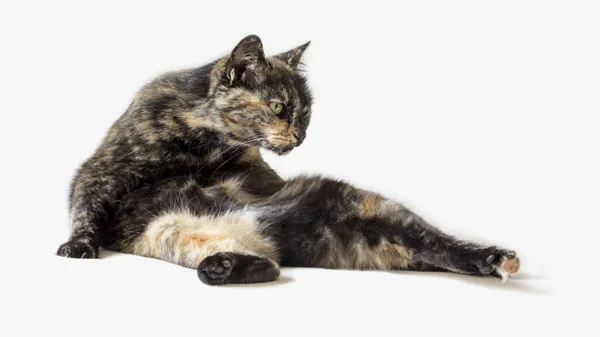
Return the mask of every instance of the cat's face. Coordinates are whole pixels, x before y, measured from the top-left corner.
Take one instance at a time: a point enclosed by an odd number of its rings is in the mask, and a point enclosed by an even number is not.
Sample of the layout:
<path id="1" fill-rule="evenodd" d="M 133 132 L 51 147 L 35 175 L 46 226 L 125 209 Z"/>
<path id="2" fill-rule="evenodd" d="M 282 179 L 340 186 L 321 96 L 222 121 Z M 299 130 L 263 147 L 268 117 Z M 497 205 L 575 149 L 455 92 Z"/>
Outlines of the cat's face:
<path id="1" fill-rule="evenodd" d="M 266 58 L 263 53 L 262 44 L 258 36 L 248 36 L 238 44 L 228 58 L 223 60 L 223 70 L 220 75 L 219 86 L 215 93 L 215 107 L 219 111 L 228 136 L 237 143 L 259 146 L 273 151 L 279 154 L 285 154 L 301 144 L 306 136 L 306 131 L 310 120 L 312 99 L 304 77 L 297 70 L 299 61 L 308 43 L 281 54 Z"/>

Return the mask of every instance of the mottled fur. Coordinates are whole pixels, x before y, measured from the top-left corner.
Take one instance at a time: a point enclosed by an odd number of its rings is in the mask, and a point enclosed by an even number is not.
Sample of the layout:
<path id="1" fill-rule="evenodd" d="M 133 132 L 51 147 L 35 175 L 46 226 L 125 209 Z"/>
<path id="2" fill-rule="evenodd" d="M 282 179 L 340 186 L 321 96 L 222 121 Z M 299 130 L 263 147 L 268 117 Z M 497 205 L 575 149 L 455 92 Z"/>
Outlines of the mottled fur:
<path id="1" fill-rule="evenodd" d="M 304 78 L 296 69 L 308 43 L 273 57 L 264 57 L 261 40 L 255 36 L 247 36 L 228 55 L 203 67 L 163 75 L 141 89 L 126 112 L 112 127 L 97 151 L 78 171 L 71 187 L 70 202 L 73 230 L 69 241 L 59 248 L 58 255 L 77 258 L 96 258 L 100 245 L 113 250 L 161 259 L 198 270 L 199 279 L 208 284 L 263 282 L 277 279 L 280 265 L 327 268 L 441 270 L 478 275 L 494 275 L 505 279 L 518 270 L 519 262 L 515 252 L 461 241 L 439 231 L 400 204 L 342 182 L 325 178 L 302 176 L 285 182 L 262 159 L 259 147 L 283 154 L 302 144 L 310 120 L 312 99 Z"/>

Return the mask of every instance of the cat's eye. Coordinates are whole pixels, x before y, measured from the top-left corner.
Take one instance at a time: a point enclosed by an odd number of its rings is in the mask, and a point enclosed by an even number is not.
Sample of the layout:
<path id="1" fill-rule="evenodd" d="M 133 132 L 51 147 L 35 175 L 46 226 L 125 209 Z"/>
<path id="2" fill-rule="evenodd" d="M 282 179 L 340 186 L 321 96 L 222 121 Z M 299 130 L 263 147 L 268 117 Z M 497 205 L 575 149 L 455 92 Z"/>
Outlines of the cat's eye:
<path id="1" fill-rule="evenodd" d="M 283 104 L 278 102 L 271 102 L 269 105 L 270 108 L 275 115 L 277 115 L 281 113 L 283 109 Z"/>

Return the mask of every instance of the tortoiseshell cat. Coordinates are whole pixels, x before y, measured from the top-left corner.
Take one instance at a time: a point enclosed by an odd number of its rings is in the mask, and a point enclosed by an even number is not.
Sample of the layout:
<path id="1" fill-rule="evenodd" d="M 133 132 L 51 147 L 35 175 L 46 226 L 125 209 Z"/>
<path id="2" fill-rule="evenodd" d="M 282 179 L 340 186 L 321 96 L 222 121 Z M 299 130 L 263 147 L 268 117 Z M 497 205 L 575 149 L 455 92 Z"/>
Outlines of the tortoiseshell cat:
<path id="1" fill-rule="evenodd" d="M 73 229 L 70 239 L 58 249 L 58 255 L 75 258 L 97 258 L 99 246 L 117 251 L 161 259 L 198 270 L 199 279 L 208 284 L 247 283 L 273 281 L 279 276 L 279 265 L 326 268 L 440 270 L 477 275 L 491 275 L 505 279 L 518 270 L 519 260 L 513 251 L 461 241 L 438 230 L 400 204 L 342 182 L 319 177 L 298 177 L 285 182 L 262 159 L 259 146 L 283 155 L 303 143 L 311 115 L 311 95 L 303 77 L 296 69 L 308 43 L 281 54 L 266 58 L 258 36 L 247 36 L 228 55 L 203 67 L 163 75 L 141 89 L 126 112 L 113 126 L 95 154 L 81 166 L 71 186 L 70 205 Z"/>

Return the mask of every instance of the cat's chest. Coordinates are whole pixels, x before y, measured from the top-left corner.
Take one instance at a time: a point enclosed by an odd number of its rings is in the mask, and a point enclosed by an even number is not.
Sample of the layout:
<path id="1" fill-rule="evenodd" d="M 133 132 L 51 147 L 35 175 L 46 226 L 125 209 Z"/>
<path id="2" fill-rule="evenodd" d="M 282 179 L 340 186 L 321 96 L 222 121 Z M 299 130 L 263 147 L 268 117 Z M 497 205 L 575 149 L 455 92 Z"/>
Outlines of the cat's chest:
<path id="1" fill-rule="evenodd" d="M 178 175 L 182 173 L 208 177 L 232 171 L 238 166 L 237 163 L 239 160 L 240 155 L 238 152 L 234 152 L 218 149 L 201 155 L 184 153 L 171 157 L 170 160 L 164 160 L 158 163 L 162 166 Z"/>

